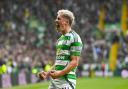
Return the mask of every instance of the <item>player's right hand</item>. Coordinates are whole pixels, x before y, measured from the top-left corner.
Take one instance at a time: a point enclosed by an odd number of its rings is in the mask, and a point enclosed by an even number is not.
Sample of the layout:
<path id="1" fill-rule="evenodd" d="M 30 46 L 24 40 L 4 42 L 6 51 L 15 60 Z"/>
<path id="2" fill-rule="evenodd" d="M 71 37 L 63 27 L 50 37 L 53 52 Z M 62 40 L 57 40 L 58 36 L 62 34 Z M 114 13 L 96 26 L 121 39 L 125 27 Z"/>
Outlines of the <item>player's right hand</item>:
<path id="1" fill-rule="evenodd" d="M 43 80 L 44 79 L 48 78 L 47 77 L 47 72 L 42 71 L 38 73 L 38 77 Z"/>

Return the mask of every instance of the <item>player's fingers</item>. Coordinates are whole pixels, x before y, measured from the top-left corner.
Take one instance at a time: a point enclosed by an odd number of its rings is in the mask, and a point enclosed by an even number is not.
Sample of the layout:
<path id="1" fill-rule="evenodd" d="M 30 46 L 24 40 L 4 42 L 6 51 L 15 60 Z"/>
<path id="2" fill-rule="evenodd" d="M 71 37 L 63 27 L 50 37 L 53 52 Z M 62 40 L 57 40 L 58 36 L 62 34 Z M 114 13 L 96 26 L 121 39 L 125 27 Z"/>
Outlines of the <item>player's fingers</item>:
<path id="1" fill-rule="evenodd" d="M 40 71 L 37 75 L 39 77 L 41 73 Z"/>
<path id="2" fill-rule="evenodd" d="M 46 76 L 42 74 L 43 75 L 41 75 L 44 79 Z"/>
<path id="3" fill-rule="evenodd" d="M 47 77 L 43 74 L 41 74 L 40 77 L 41 79 L 45 79 Z"/>
<path id="4" fill-rule="evenodd" d="M 56 74 L 52 72 L 51 71 L 50 75 L 53 76 Z"/>
<path id="5" fill-rule="evenodd" d="M 53 79 L 56 75 L 55 72 L 53 72 L 50 74 L 52 77 Z"/>
<path id="6" fill-rule="evenodd" d="M 45 72 L 41 72 L 43 73 L 41 74 L 46 76 L 46 73 Z"/>
<path id="7" fill-rule="evenodd" d="M 55 71 L 56 70 L 51 70 L 50 73 L 54 73 Z"/>

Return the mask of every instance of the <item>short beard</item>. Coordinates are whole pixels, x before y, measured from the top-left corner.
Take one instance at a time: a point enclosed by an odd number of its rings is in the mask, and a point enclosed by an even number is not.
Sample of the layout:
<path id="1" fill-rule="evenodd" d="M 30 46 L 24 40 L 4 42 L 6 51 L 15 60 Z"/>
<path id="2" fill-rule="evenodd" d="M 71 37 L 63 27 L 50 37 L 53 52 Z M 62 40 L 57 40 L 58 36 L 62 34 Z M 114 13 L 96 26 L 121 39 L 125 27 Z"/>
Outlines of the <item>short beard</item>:
<path id="1" fill-rule="evenodd" d="M 59 33 L 60 32 L 60 28 L 58 27 L 56 27 L 56 29 Z"/>

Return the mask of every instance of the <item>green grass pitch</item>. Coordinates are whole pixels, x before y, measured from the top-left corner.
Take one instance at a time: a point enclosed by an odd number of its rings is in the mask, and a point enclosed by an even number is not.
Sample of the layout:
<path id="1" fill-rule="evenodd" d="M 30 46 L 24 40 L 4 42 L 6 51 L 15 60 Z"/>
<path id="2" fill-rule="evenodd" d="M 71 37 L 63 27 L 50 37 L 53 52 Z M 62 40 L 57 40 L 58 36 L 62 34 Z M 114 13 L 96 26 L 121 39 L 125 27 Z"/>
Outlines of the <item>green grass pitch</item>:
<path id="1" fill-rule="evenodd" d="M 86 78 L 81 78 L 77 79 L 77 85 L 76 89 L 128 89 L 128 79 L 123 79 L 118 77 L 118 78 L 113 77 L 115 78 L 88 78 L 84 77 Z M 35 84 L 31 84 L 20 86 L 16 86 L 8 89 L 48 89 L 48 84 L 50 83 L 46 82 L 42 82 L 40 83 Z"/>

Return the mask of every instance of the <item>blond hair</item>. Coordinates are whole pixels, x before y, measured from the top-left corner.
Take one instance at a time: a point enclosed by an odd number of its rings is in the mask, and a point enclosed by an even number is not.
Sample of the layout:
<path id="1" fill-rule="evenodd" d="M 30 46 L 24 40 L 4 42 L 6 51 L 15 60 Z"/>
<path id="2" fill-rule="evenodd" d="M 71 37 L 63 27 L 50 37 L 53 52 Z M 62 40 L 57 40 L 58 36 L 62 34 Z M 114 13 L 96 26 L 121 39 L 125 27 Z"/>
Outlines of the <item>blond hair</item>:
<path id="1" fill-rule="evenodd" d="M 69 24 L 72 26 L 75 22 L 75 17 L 73 13 L 73 12 L 70 11 L 65 9 L 62 9 L 57 12 L 58 15 L 62 15 L 63 16 L 69 20 Z"/>

